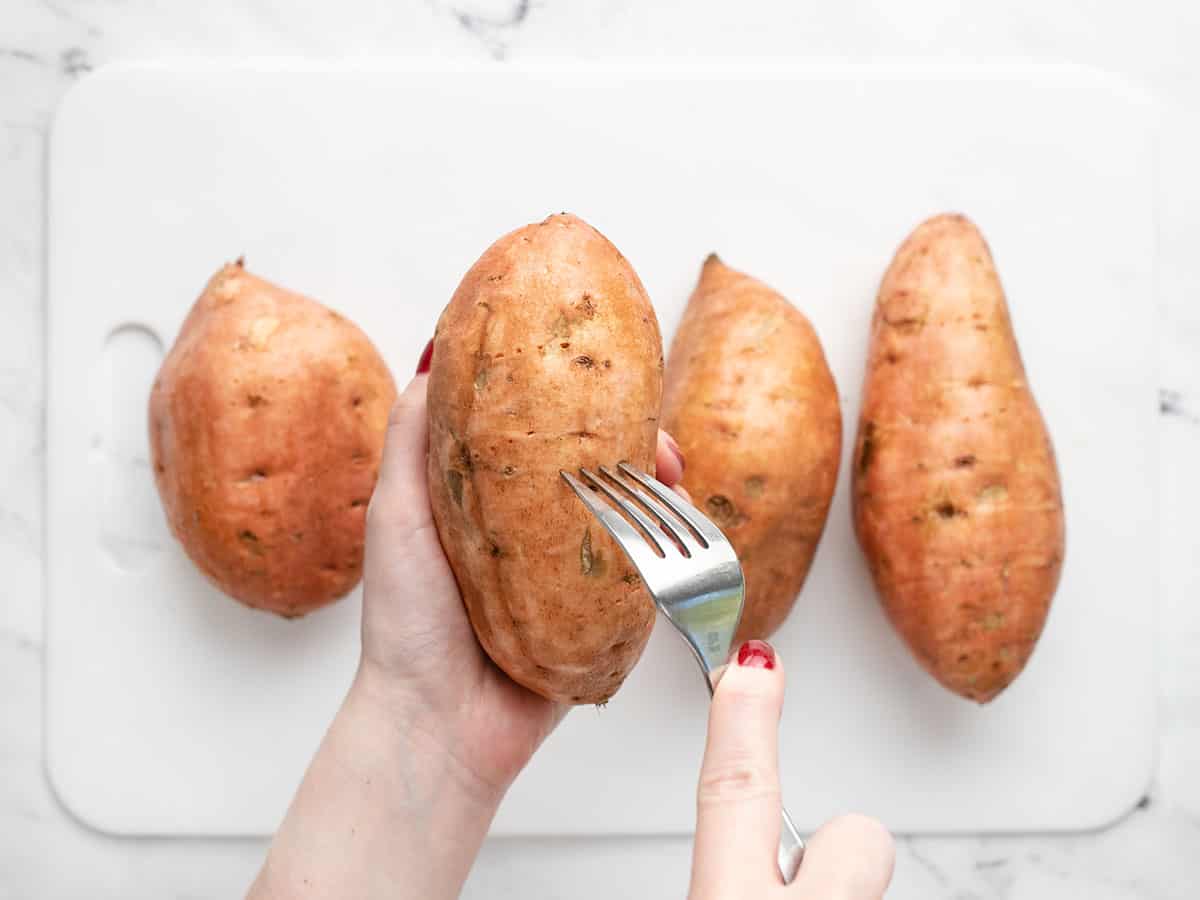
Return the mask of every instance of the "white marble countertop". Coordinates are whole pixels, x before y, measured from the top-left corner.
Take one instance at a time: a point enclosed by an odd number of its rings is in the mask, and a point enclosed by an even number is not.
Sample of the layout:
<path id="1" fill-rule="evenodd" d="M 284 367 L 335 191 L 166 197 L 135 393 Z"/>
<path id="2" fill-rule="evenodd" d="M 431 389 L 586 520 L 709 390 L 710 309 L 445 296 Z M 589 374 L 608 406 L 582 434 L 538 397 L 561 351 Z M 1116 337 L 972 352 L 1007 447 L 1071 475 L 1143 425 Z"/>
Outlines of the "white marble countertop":
<path id="1" fill-rule="evenodd" d="M 1193 122 L 1200 97 L 1200 7 L 1182 0 L 1144 4 L 1079 4 L 1064 0 L 1017 0 L 1003 4 L 870 0 L 821 5 L 768 0 L 607 0 L 585 4 L 568 0 L 366 0 L 213 0 L 207 3 L 166 4 L 148 0 L 7 0 L 0 9 L 0 572 L 0 898 L 208 898 L 240 896 L 262 858 L 263 842 L 239 840 L 135 840 L 108 838 L 76 824 L 57 803 L 42 772 L 43 316 L 44 150 L 52 109 L 67 85 L 96 66 L 116 60 L 194 56 L 283 55 L 328 58 L 430 54 L 495 58 L 746 57 L 1072 61 L 1120 73 L 1161 99 L 1165 115 L 1160 219 L 1161 593 L 1160 762 L 1153 786 L 1137 810 L 1109 830 L 1083 835 L 969 838 L 900 837 L 892 897 L 917 900 L 1185 898 L 1200 896 L 1200 534 L 1190 516 L 1200 497 L 1200 246 L 1200 128 Z M 683 839 L 494 841 L 485 848 L 464 895 L 473 898 L 680 896 L 685 891 L 690 845 Z"/>

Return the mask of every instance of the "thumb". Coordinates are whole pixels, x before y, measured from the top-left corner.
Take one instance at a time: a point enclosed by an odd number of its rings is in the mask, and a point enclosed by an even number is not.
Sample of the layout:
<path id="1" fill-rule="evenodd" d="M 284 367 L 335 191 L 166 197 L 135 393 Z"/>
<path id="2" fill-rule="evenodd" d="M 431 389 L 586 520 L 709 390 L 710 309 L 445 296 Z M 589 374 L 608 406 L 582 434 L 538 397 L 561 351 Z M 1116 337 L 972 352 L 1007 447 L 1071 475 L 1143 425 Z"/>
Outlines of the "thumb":
<path id="1" fill-rule="evenodd" d="M 710 712 L 708 736 L 698 789 L 698 813 L 692 876 L 693 890 L 700 896 L 757 896 L 757 892 L 782 883 L 776 862 L 781 823 L 781 806 L 778 770 L 778 724 L 784 696 L 784 671 L 772 647 L 763 641 L 752 640 L 743 644 L 716 686 Z"/>

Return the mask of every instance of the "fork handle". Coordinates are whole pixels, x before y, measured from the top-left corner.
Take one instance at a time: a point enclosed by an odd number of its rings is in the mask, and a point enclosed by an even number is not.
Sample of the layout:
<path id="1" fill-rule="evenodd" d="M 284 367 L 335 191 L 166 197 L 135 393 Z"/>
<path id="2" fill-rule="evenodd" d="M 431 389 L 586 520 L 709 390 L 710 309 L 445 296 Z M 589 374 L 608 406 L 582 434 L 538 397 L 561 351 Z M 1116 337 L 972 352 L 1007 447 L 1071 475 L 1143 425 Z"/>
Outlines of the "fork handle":
<path id="1" fill-rule="evenodd" d="M 785 884 L 790 884 L 796 876 L 805 851 L 805 844 L 785 809 L 781 809 L 782 817 L 782 824 L 780 841 L 777 854 L 778 865 Z"/>

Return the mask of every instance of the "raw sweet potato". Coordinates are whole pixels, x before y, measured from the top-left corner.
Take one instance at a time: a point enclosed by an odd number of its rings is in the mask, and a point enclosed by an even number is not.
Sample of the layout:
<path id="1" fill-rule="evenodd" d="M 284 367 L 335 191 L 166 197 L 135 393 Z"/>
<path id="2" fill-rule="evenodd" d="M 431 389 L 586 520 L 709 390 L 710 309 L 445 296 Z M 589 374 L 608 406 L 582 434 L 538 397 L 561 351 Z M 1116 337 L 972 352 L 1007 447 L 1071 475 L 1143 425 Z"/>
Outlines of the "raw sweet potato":
<path id="1" fill-rule="evenodd" d="M 683 483 L 697 505 L 721 527 L 737 551 L 747 583 L 745 606 L 736 640 L 768 636 L 778 628 L 791 609 L 809 571 L 829 511 L 840 462 L 842 426 L 837 390 L 816 334 L 808 319 L 782 296 L 754 278 L 731 269 L 712 254 L 705 263 L 671 348 L 664 386 L 663 427 L 677 439 L 687 462 Z"/>
<path id="2" fill-rule="evenodd" d="M 631 266 L 600 233 L 576 217 L 564 213 L 515 231 L 494 243 L 466 274 L 437 325 L 429 386 L 429 482 L 434 519 L 480 643 L 496 664 L 517 682 L 550 699 L 576 704 L 605 702 L 616 691 L 641 654 L 653 624 L 654 608 L 632 565 L 560 478 L 560 471 L 626 461 L 653 472 L 662 382 L 662 344 L 657 322 L 645 290 Z"/>
<path id="3" fill-rule="evenodd" d="M 949 690 L 980 703 L 992 700 L 1022 671 L 1042 631 L 1060 575 L 1064 551 L 1064 520 L 1059 478 L 1050 437 L 1027 380 L 1004 295 L 989 249 L 975 226 L 961 215 L 941 215 L 921 224 L 901 247 L 884 277 L 874 313 L 862 408 L 854 457 L 853 502 L 856 531 L 889 618 L 923 667 Z"/>
<path id="4" fill-rule="evenodd" d="M 292 618 L 344 596 L 361 576 L 366 508 L 376 480 L 388 414 L 396 393 L 391 375 L 373 345 L 356 326 L 331 309 L 247 273 L 240 262 L 223 267 L 210 281 L 189 314 L 154 383 L 148 408 L 153 471 L 170 527 L 196 566 L 227 594 L 245 604 Z"/>

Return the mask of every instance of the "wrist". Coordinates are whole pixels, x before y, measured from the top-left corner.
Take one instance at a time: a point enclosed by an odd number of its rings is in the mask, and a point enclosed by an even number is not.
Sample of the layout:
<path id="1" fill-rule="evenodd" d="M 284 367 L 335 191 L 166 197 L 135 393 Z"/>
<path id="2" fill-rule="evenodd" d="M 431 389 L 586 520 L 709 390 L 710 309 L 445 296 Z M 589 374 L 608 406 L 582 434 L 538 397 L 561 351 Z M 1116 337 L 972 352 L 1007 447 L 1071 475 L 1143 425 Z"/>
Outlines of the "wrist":
<path id="1" fill-rule="evenodd" d="M 366 897 L 415 896 L 436 900 L 457 896 L 488 829 L 503 792 L 488 790 L 466 777 L 429 730 L 426 713 L 360 670 L 329 730 L 274 841 L 261 874 L 250 895 L 255 898 L 289 897 L 313 891 L 321 895 Z"/>
<path id="2" fill-rule="evenodd" d="M 415 802 L 427 806 L 437 803 L 445 814 L 460 813 L 491 820 L 511 781 L 495 781 L 483 776 L 462 759 L 462 725 L 452 717 L 434 709 L 407 684 L 397 680 L 391 673 L 365 661 L 359 667 L 341 712 L 368 734 L 386 758 L 386 765 L 397 771 L 404 771 Z"/>

